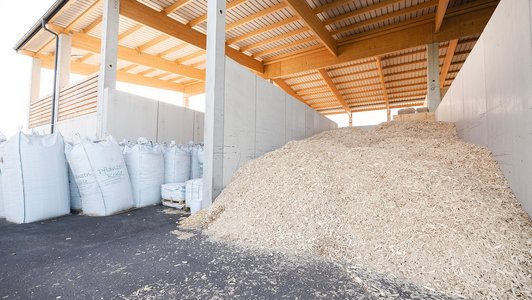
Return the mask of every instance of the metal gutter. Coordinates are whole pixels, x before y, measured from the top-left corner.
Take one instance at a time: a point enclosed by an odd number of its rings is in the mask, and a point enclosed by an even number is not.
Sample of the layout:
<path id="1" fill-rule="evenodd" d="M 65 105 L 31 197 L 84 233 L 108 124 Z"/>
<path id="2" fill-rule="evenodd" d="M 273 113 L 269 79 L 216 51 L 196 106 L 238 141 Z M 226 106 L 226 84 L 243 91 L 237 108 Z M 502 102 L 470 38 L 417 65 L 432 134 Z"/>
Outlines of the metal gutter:
<path id="1" fill-rule="evenodd" d="M 24 45 L 40 31 L 42 27 L 42 19 L 46 23 L 58 13 L 70 0 L 57 0 L 39 20 L 15 45 L 13 48 L 15 51 L 19 51 Z"/>

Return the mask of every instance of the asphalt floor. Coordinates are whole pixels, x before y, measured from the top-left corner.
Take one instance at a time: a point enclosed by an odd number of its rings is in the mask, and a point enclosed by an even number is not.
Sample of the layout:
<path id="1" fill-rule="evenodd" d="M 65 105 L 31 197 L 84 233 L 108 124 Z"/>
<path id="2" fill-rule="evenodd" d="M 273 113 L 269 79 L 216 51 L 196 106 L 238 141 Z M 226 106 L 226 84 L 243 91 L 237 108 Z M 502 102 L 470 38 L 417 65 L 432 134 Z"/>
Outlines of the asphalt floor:
<path id="1" fill-rule="evenodd" d="M 154 206 L 107 217 L 92 217 L 75 215 L 29 224 L 12 224 L 0 219 L 0 299 L 341 299 L 450 299 L 445 296 L 394 278 L 355 267 L 324 260 L 298 257 L 282 253 L 252 250 L 210 240 L 199 232 L 177 230 L 176 222 L 187 215 L 173 213 L 161 206 Z"/>

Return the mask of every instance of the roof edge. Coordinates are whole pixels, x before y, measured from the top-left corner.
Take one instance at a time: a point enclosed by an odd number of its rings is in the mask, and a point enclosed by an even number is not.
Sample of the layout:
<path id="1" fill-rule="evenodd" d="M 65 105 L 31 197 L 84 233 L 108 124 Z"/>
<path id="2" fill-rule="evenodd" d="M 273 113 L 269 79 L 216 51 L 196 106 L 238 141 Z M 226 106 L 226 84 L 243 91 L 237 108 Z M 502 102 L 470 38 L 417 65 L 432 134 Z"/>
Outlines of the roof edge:
<path id="1" fill-rule="evenodd" d="M 42 19 L 46 23 L 58 13 L 70 0 L 57 0 L 35 24 L 31 28 L 15 45 L 13 49 L 18 52 L 29 40 L 35 36 L 42 27 Z"/>

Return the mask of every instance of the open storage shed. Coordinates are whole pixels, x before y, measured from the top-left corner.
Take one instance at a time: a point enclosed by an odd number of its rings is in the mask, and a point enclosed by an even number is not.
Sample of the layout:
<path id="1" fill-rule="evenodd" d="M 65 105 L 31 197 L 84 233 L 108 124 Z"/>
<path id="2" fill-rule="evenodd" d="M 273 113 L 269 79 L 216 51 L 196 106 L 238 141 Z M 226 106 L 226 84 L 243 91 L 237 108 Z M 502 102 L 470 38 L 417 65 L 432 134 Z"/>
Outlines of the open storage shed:
<path id="1" fill-rule="evenodd" d="M 288 143 L 337 126 L 324 115 L 347 114 L 352 121 L 353 113 L 371 110 L 387 110 L 390 121 L 390 109 L 426 105 L 434 112 L 446 91 L 452 84 L 499 2 L 495 0 L 338 0 L 334 1 L 320 0 L 193 0 L 59 0 L 14 47 L 19 53 L 33 57 L 32 81 L 30 105 L 30 128 L 73 119 L 89 115 L 97 137 L 112 132 L 117 128 L 143 122 L 145 109 L 139 108 L 140 113 L 126 116 L 123 124 L 116 125 L 118 107 L 128 107 L 132 97 L 115 90 L 117 80 L 136 84 L 182 92 L 186 98 L 206 92 L 206 111 L 204 117 L 194 115 L 189 123 L 196 141 L 204 140 L 206 149 L 204 208 L 216 197 L 243 162 Z M 57 73 L 56 97 L 38 98 L 40 68 L 55 68 Z M 68 80 L 69 72 L 87 75 L 87 81 L 70 86 Z M 139 136 L 146 127 L 160 129 L 160 119 L 153 125 L 139 126 Z M 157 118 L 167 109 L 155 108 Z M 56 47 L 54 34 L 58 35 Z"/>

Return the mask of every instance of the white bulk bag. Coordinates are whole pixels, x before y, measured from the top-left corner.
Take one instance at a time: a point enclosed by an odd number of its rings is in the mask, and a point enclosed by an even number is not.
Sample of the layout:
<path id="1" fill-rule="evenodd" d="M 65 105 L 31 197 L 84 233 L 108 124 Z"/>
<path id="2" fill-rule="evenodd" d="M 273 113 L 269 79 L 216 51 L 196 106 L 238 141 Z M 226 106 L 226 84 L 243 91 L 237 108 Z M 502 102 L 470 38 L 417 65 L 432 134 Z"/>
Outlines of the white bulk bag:
<path id="1" fill-rule="evenodd" d="M 0 132 L 0 218 L 6 217 L 5 216 L 4 205 L 2 187 L 2 177 L 3 159 L 4 147 L 6 139 L 4 135 Z"/>
<path id="2" fill-rule="evenodd" d="M 164 150 L 164 162 L 165 166 L 164 177 L 164 183 L 173 183 L 184 182 L 190 179 L 191 159 L 191 155 L 190 148 L 183 145 L 176 145 L 174 141 Z"/>
<path id="3" fill-rule="evenodd" d="M 164 179 L 164 158 L 162 150 L 159 145 L 154 145 L 144 138 L 139 138 L 136 144 L 132 146 L 126 146 L 124 150 L 124 156 L 131 182 L 133 194 L 134 203 L 136 207 L 143 207 L 160 203 L 161 197 L 161 185 Z"/>
<path id="4" fill-rule="evenodd" d="M 70 210 L 67 167 L 64 152 L 64 144 L 63 137 L 58 133 L 43 136 L 35 135 L 27 135 L 19 132 L 5 143 L 4 161 L 2 177 L 6 220 L 17 223 L 27 223 L 56 217 L 68 214 Z"/>
<path id="5" fill-rule="evenodd" d="M 202 145 L 195 145 L 192 147 L 191 170 L 191 179 L 195 179 L 200 178 L 203 176 L 203 168 L 204 154 L 204 150 Z"/>
<path id="6" fill-rule="evenodd" d="M 185 199 L 185 195 L 186 183 L 168 183 L 170 184 L 165 184 L 161 185 L 161 195 L 163 199 L 167 200 L 180 201 L 184 201 Z"/>
<path id="7" fill-rule="evenodd" d="M 195 179 L 187 181 L 186 184 L 185 200 L 186 206 L 190 208 L 191 214 L 193 214 L 202 209 L 202 205 L 203 191 L 203 179 Z"/>
<path id="8" fill-rule="evenodd" d="M 76 183 L 74 174 L 70 166 L 70 164 L 68 164 L 68 178 L 70 198 L 70 203 L 71 209 L 76 210 L 80 210 L 82 209 L 82 205 L 81 196 L 79 190 L 79 189 Z M 72 151 L 73 147 L 71 143 L 67 142 L 65 144 L 65 154 L 67 158 L 69 154 Z"/>
<path id="9" fill-rule="evenodd" d="M 105 216 L 129 209 L 134 205 L 131 185 L 124 159 L 119 146 L 113 138 L 110 136 L 103 140 L 93 142 L 87 139 L 83 139 L 75 143 L 72 150 L 67 157 L 74 175 L 80 192 L 82 203 L 82 209 L 85 215 L 101 216 Z"/>

